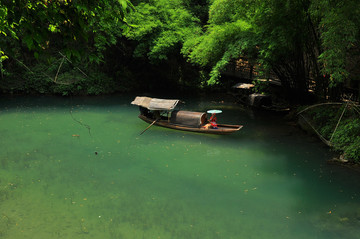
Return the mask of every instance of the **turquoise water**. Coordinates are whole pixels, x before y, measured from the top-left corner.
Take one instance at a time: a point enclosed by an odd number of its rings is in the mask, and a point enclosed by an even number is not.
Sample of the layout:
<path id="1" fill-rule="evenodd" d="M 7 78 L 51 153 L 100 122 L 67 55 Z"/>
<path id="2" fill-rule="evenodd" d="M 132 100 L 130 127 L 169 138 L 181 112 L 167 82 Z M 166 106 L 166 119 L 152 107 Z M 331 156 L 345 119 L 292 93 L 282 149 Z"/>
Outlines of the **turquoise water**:
<path id="1" fill-rule="evenodd" d="M 189 99 L 182 109 L 201 110 L 220 108 L 224 113 L 218 117 L 219 122 L 245 125 L 240 132 L 227 136 L 205 135 L 172 130 L 154 126 L 141 135 L 147 124 L 137 118 L 138 108 L 129 104 L 134 97 L 107 96 L 91 98 L 19 97 L 0 99 L 0 238 L 141 238 L 197 238 L 358 238 L 360 231 L 360 201 L 359 194 L 360 174 L 349 169 L 327 164 L 332 155 L 320 142 L 276 117 L 255 114 L 230 103 L 218 103 L 208 99 Z"/>

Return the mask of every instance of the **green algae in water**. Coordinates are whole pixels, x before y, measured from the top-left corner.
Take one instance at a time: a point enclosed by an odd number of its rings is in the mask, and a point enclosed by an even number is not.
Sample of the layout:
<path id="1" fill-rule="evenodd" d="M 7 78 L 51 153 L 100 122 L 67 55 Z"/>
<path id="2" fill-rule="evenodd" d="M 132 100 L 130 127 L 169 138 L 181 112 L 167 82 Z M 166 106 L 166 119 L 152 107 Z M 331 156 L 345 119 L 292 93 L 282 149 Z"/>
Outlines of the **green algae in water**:
<path id="1" fill-rule="evenodd" d="M 224 122 L 245 124 L 245 128 L 237 134 L 226 136 L 211 136 L 170 130 L 154 126 L 140 137 L 139 133 L 148 125 L 137 118 L 138 108 L 130 105 L 131 99 L 108 98 L 98 98 L 88 104 L 83 101 L 46 98 L 42 100 L 32 100 L 30 105 L 21 106 L 25 101 L 2 108 L 0 113 L 1 201 L 0 235 L 5 238 L 197 238 L 356 238 L 359 233 L 360 201 L 357 194 L 359 176 L 352 172 L 328 166 L 325 162 L 330 156 L 326 148 L 322 148 L 319 142 L 311 141 L 295 129 L 284 126 L 274 121 L 255 118 L 238 109 L 223 111 Z M 200 101 L 205 109 L 208 101 Z"/>

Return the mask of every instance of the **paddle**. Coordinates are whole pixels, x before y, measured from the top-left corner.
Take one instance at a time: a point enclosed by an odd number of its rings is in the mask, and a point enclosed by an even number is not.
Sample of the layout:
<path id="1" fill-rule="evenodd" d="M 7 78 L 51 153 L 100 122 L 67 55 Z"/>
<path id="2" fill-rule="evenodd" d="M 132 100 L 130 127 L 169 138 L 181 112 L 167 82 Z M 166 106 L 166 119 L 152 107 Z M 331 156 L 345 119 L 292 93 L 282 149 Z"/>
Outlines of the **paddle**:
<path id="1" fill-rule="evenodd" d="M 157 121 L 159 120 L 157 119 L 155 119 L 145 130 L 140 133 L 141 136 L 145 131 L 146 131 Z"/>

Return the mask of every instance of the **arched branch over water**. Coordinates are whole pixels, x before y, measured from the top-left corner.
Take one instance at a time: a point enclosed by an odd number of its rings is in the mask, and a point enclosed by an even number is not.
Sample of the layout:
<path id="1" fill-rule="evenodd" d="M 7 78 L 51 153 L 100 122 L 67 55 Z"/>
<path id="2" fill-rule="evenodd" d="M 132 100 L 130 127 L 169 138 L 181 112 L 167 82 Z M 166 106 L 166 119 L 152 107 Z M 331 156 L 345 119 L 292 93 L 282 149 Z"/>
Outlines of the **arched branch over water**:
<path id="1" fill-rule="evenodd" d="M 303 119 L 312 129 L 317 135 L 325 144 L 329 146 L 333 146 L 333 139 L 335 134 L 338 129 L 338 128 L 344 117 L 345 113 L 347 109 L 353 109 L 356 113 L 360 114 L 359 106 L 354 102 L 350 101 L 348 101 L 344 103 L 336 102 L 331 102 L 323 103 L 312 105 L 298 112 L 297 115 Z M 315 126 L 304 114 L 306 112 L 311 109 L 313 109 L 317 107 L 323 106 L 325 105 L 343 105 L 345 106 L 339 108 L 339 112 L 342 109 L 340 116 L 336 119 L 336 124 L 333 130 L 330 135 L 331 135 L 328 140 Z M 329 122 L 334 119 L 331 118 L 330 117 L 327 123 L 326 121 L 326 124 L 331 123 Z"/>

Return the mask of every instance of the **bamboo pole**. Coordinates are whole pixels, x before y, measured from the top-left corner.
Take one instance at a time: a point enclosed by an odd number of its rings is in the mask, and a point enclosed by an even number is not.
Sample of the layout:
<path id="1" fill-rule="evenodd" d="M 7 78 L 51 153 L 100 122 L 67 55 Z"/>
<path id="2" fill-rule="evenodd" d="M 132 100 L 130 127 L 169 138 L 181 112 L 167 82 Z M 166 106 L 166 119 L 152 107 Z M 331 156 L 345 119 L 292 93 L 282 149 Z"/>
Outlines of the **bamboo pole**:
<path id="1" fill-rule="evenodd" d="M 57 79 L 57 78 L 63 63 L 64 63 L 65 57 L 65 55 L 62 59 L 62 60 L 58 68 L 56 75 L 54 79 L 55 84 Z"/>
<path id="2" fill-rule="evenodd" d="M 350 101 L 348 101 L 345 107 L 344 108 L 344 109 L 338 121 L 334 131 L 330 139 L 330 143 L 331 142 L 334 135 L 338 127 L 345 112 L 348 106 L 349 102 Z"/>
<path id="3" fill-rule="evenodd" d="M 145 130 L 140 133 L 140 135 L 141 135 L 151 127 L 154 123 L 158 121 L 158 119 L 155 119 Z"/>
<path id="4" fill-rule="evenodd" d="M 300 115 L 304 120 L 314 131 L 318 136 L 326 145 L 331 146 L 332 146 L 331 141 L 326 140 L 312 125 L 303 115 Z"/>
<path id="5" fill-rule="evenodd" d="M 331 103 L 324 103 L 312 105 L 297 113 L 297 115 L 298 115 L 309 109 L 319 106 L 324 105 L 330 105 L 332 104 L 337 105 L 341 104 L 340 105 L 344 103 L 331 102 L 333 103 L 329 102 Z"/>

